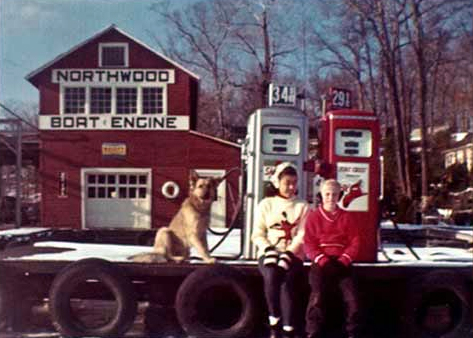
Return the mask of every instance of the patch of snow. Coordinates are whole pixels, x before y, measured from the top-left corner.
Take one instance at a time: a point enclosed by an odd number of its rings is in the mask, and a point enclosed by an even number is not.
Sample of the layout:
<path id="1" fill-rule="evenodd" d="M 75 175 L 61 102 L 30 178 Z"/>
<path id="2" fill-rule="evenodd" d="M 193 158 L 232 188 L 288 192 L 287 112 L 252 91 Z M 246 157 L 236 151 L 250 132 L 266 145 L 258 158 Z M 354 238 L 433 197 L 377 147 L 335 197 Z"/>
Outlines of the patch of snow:
<path id="1" fill-rule="evenodd" d="M 443 262 L 447 263 L 451 262 L 460 263 L 466 263 L 473 264 L 473 253 L 467 249 L 446 247 L 413 247 L 413 251 L 422 259 L 418 260 L 404 244 L 389 244 L 387 245 L 383 245 L 383 248 L 389 258 L 394 262 L 405 262 L 423 264 L 435 262 L 436 263 Z M 381 252 L 378 256 L 378 261 L 387 261 L 386 257 Z"/>
<path id="2" fill-rule="evenodd" d="M 459 133 L 454 133 L 453 132 L 452 137 L 454 141 L 455 142 L 459 142 L 466 138 L 468 135 L 468 133 L 466 132 L 457 132 Z"/>
<path id="3" fill-rule="evenodd" d="M 420 230 L 425 228 L 426 227 L 425 225 L 411 224 L 398 223 L 398 228 L 402 230 Z M 393 222 L 389 220 L 385 221 L 382 221 L 380 227 L 383 229 L 393 229 L 395 228 Z"/>
<path id="4" fill-rule="evenodd" d="M 18 257 L 5 258 L 11 260 L 15 260 L 74 261 L 87 258 L 101 258 L 113 262 L 131 262 L 127 257 L 141 253 L 151 253 L 154 249 L 149 246 L 106 244 L 97 244 L 53 241 L 35 242 L 33 247 L 44 248 L 64 249 L 64 252 L 60 252 L 48 253 L 49 252 L 35 253 Z M 400 244 L 384 245 L 383 249 L 391 260 L 390 263 L 382 252 L 378 253 L 378 263 L 356 263 L 360 265 L 386 264 L 390 266 L 395 265 L 464 266 L 471 266 L 473 262 L 473 253 L 463 248 L 435 247 L 414 247 L 415 252 L 422 260 L 417 260 L 415 256 L 411 253 L 405 245 Z M 211 255 L 224 258 L 236 257 L 240 252 L 240 230 L 235 228 L 226 239 Z M 220 240 L 220 236 L 209 234 L 208 239 L 210 249 Z M 256 261 L 244 261 L 236 259 L 234 260 L 225 260 L 225 263 L 232 264 L 237 264 L 241 263 L 250 264 L 256 264 Z M 191 254 L 195 258 L 198 254 L 192 249 Z M 200 262 L 193 259 L 191 262 Z"/>
<path id="5" fill-rule="evenodd" d="M 32 227 L 25 227 L 23 228 L 19 228 L 3 230 L 0 231 L 0 237 L 3 236 L 9 236 L 24 235 L 28 235 L 45 231 L 51 230 L 50 228 Z"/>

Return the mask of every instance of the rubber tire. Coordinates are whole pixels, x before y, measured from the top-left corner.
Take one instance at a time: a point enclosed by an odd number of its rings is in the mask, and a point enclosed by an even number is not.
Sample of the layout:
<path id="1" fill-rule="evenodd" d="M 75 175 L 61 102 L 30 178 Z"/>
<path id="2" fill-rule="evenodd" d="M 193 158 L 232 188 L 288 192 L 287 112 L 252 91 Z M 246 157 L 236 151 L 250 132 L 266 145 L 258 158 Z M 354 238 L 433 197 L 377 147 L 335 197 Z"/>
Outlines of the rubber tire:
<path id="1" fill-rule="evenodd" d="M 404 309 L 403 319 L 404 335 L 408 337 L 423 338 L 439 337 L 446 338 L 450 338 L 467 337 L 471 335 L 472 328 L 470 302 L 471 294 L 468 290 L 466 279 L 449 271 L 435 271 L 413 279 L 409 283 L 407 296 Z M 452 295 L 457 303 L 457 316 L 453 320 L 453 327 L 448 331 L 444 333 L 436 333 L 430 332 L 419 324 L 417 320 L 422 306 L 426 301 L 432 298 L 435 293 L 440 294 L 440 293 Z"/>
<path id="2" fill-rule="evenodd" d="M 66 266 L 55 278 L 50 289 L 49 295 L 50 299 L 50 309 L 53 323 L 56 329 L 65 336 L 72 337 L 96 336 L 107 337 L 116 337 L 120 336 L 128 330 L 134 321 L 137 311 L 137 303 L 135 293 L 131 283 L 118 269 L 109 262 L 101 259 L 97 259 L 91 258 L 78 261 Z M 107 323 L 101 326 L 90 328 L 83 325 L 79 321 L 75 319 L 70 306 L 70 297 L 72 293 L 79 284 L 88 279 L 94 279 L 99 281 L 105 285 L 113 294 L 117 302 L 117 310 L 115 316 Z"/>
<path id="3" fill-rule="evenodd" d="M 176 297 L 175 306 L 178 319 L 182 327 L 190 336 L 220 338 L 228 338 L 251 337 L 251 334 L 254 329 L 258 317 L 258 313 L 256 299 L 252 294 L 250 286 L 246 283 L 244 274 L 234 268 L 220 264 L 197 269 L 188 276 L 179 287 Z M 214 305 L 210 299 L 208 303 L 203 303 L 203 298 L 207 295 L 221 295 L 221 288 L 230 292 L 238 301 L 241 306 L 239 315 L 235 316 L 237 320 L 227 327 L 214 328 L 201 321 L 202 310 L 200 306 Z M 218 313 L 222 314 L 225 309 L 215 308 L 210 308 L 208 312 L 212 318 Z"/>

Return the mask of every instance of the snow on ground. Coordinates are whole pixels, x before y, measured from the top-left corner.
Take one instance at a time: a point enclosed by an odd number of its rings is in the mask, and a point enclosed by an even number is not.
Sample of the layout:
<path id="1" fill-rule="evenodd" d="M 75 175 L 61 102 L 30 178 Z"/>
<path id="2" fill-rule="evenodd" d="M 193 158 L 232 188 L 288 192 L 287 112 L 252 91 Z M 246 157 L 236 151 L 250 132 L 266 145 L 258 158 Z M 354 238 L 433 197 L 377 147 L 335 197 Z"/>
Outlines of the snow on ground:
<path id="1" fill-rule="evenodd" d="M 74 261 L 87 258 L 102 258 L 114 262 L 130 262 L 129 257 L 139 253 L 152 252 L 153 248 L 148 246 L 103 244 L 80 243 L 72 242 L 43 241 L 34 243 L 34 247 L 38 249 L 36 253 L 32 249 L 32 253 L 24 255 L 20 257 L 10 257 L 5 259 L 12 260 L 23 260 Z M 422 260 L 418 260 L 404 244 L 390 244 L 383 246 L 384 253 L 380 251 L 378 255 L 378 263 L 385 264 L 423 265 L 427 264 L 444 265 L 471 265 L 473 262 L 473 253 L 463 248 L 439 247 L 414 247 L 414 251 Z M 212 254 L 217 257 L 236 257 L 240 252 L 240 229 L 234 229 L 225 240 Z M 221 237 L 209 233 L 208 236 L 209 247 L 211 248 L 219 241 Z M 193 249 L 191 252 L 192 256 L 198 256 Z M 362 263 L 359 265 L 372 264 L 370 263 Z"/>
<path id="2" fill-rule="evenodd" d="M 44 231 L 48 231 L 52 229 L 51 228 L 31 227 L 24 227 L 20 228 L 14 228 L 0 231 L 0 235 L 5 237 L 10 236 L 25 235 L 29 235 L 37 233 Z"/>

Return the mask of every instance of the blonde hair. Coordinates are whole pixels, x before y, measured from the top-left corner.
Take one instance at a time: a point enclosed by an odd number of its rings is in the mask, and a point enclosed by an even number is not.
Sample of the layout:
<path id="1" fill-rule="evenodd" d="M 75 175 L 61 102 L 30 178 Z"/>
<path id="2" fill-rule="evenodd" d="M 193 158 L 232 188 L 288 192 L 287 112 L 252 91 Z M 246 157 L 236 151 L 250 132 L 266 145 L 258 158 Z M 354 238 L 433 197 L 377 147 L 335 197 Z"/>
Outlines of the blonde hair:
<path id="1" fill-rule="evenodd" d="M 329 187 L 333 187 L 334 188 L 339 192 L 341 192 L 342 188 L 340 184 L 337 180 L 333 179 L 327 179 L 329 180 L 325 180 L 321 183 L 320 190 L 321 191 L 322 191 Z"/>

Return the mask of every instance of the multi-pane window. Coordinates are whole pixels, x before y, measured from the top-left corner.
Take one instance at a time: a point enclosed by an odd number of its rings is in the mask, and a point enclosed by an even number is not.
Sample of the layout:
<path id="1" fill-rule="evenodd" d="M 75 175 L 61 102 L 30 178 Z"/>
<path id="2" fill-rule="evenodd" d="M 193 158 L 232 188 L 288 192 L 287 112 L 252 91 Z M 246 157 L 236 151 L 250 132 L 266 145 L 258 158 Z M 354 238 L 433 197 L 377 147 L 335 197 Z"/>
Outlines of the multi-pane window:
<path id="1" fill-rule="evenodd" d="M 90 93 L 90 114 L 104 114 L 111 113 L 112 92 L 111 88 L 103 87 L 92 87 Z"/>
<path id="2" fill-rule="evenodd" d="M 144 87 L 142 90 L 142 114 L 163 114 L 163 88 L 159 87 Z"/>
<path id="3" fill-rule="evenodd" d="M 123 44 L 123 46 L 109 45 L 111 46 L 101 45 L 101 67 L 127 67 L 126 61 L 126 57 L 127 49 Z"/>
<path id="4" fill-rule="evenodd" d="M 86 87 L 66 87 L 64 90 L 64 114 L 78 114 L 85 113 L 86 93 Z"/>
<path id="5" fill-rule="evenodd" d="M 116 113 L 119 114 L 135 114 L 137 111 L 137 88 L 130 88 L 124 87 L 116 89 L 116 100 L 117 104 Z"/>
<path id="6" fill-rule="evenodd" d="M 116 86 L 112 85 L 108 87 L 95 85 L 97 86 L 77 87 L 64 87 L 62 100 L 63 104 L 63 108 L 62 113 L 67 114 L 123 114 L 141 114 L 145 115 L 156 114 L 166 114 L 166 96 L 165 87 L 142 87 Z"/>
<path id="7" fill-rule="evenodd" d="M 134 199 L 143 199 L 147 198 L 147 194 L 148 174 L 117 174 L 113 173 L 109 174 L 103 174 L 87 174 L 87 194 L 88 198 L 110 199 L 117 198 L 123 199 L 127 198 Z"/>

